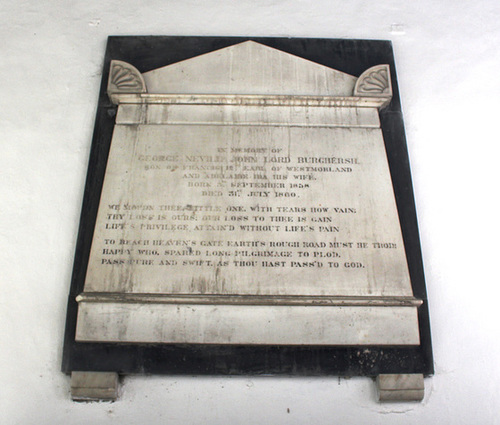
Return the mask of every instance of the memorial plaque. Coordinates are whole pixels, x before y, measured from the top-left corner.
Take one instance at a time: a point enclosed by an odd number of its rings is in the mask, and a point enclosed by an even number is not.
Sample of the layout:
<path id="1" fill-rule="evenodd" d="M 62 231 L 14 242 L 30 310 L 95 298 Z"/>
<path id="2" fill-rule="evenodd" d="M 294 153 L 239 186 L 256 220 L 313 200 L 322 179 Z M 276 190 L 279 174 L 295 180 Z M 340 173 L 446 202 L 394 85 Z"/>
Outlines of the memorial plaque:
<path id="1" fill-rule="evenodd" d="M 109 40 L 68 313 L 63 370 L 171 373 L 240 373 L 431 374 L 432 366 L 425 289 L 412 192 L 390 42 L 339 40 L 247 39 L 176 37 L 113 37 Z"/>

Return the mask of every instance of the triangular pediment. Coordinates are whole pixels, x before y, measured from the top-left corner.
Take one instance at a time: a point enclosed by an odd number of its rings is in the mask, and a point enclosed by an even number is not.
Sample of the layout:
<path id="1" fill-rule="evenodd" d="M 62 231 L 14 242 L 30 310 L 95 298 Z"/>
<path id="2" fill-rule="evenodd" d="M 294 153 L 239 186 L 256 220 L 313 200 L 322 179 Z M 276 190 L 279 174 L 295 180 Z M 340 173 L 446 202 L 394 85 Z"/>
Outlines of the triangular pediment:
<path id="1" fill-rule="evenodd" d="M 341 72 L 285 52 L 251 41 L 238 44 L 147 72 L 142 74 L 149 93 L 166 94 L 225 94 L 288 95 L 334 96 L 351 96 L 356 82 L 357 78 Z"/>

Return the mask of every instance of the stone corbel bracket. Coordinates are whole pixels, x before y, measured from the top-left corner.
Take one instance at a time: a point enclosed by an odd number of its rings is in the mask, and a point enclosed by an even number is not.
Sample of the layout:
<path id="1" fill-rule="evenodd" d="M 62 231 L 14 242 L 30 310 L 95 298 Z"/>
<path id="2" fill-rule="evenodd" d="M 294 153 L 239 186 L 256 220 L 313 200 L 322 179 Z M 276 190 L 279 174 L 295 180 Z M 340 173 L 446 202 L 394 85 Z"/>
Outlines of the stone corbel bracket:
<path id="1" fill-rule="evenodd" d="M 116 95 L 125 94 L 138 94 L 147 93 L 146 85 L 142 75 L 135 67 L 125 62 L 117 60 L 112 60 L 110 66 L 110 72 L 108 81 L 107 92 L 113 103 L 117 103 Z"/>
<path id="2" fill-rule="evenodd" d="M 354 89 L 353 96 L 358 97 L 364 97 L 385 98 L 386 100 L 385 106 L 389 103 L 393 95 L 389 64 L 384 64 L 372 67 L 363 72 L 356 82 Z"/>

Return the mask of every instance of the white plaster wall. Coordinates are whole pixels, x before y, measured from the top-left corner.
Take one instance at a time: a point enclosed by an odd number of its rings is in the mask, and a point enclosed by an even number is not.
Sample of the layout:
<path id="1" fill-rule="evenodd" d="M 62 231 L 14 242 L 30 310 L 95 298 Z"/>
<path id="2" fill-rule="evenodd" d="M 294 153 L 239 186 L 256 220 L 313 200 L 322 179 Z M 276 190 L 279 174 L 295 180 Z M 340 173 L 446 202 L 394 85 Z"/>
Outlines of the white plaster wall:
<path id="1" fill-rule="evenodd" d="M 416 1 L 320 0 L 160 1 L 2 0 L 0 7 L 0 380 L 0 424 L 7 424 L 300 424 L 498 424 L 500 409 L 500 341 L 498 256 L 500 237 L 498 228 L 499 168 L 500 24 L 499 0 L 426 0 Z M 369 379 L 269 378 L 125 377 L 120 398 L 116 403 L 77 404 L 70 401 L 69 379 L 59 371 L 68 291 L 106 36 L 111 35 L 236 35 L 390 39 L 394 42 L 419 218 L 430 303 L 436 375 L 426 381 L 426 399 L 420 404 L 376 404 L 374 385 Z"/>

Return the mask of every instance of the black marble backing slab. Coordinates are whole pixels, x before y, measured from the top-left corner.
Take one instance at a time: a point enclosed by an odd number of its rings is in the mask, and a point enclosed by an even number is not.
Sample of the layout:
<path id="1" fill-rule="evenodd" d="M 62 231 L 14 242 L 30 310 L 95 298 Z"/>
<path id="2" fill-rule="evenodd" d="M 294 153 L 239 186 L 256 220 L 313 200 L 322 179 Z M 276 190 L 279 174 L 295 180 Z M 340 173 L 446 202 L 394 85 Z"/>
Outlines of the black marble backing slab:
<path id="1" fill-rule="evenodd" d="M 228 375 L 258 375 L 263 374 L 365 376 L 374 376 L 384 373 L 411 373 L 434 374 L 427 297 L 415 205 L 392 46 L 390 41 L 298 38 L 209 37 L 149 36 L 113 36 L 108 39 L 84 196 L 68 303 L 62 365 L 62 372 L 83 371 L 115 371 L 121 374 L 145 373 L 153 374 Z M 142 73 L 183 60 L 242 42 L 251 40 L 358 77 L 365 70 L 379 64 L 390 64 L 393 93 L 392 103 L 379 112 L 405 246 L 414 295 L 424 301 L 418 312 L 421 345 L 417 346 L 283 346 L 180 344 L 145 344 L 83 343 L 75 341 L 77 310 L 76 296 L 82 292 L 116 113 L 116 106 L 111 104 L 106 91 L 111 60 L 122 60 L 134 66 Z"/>

